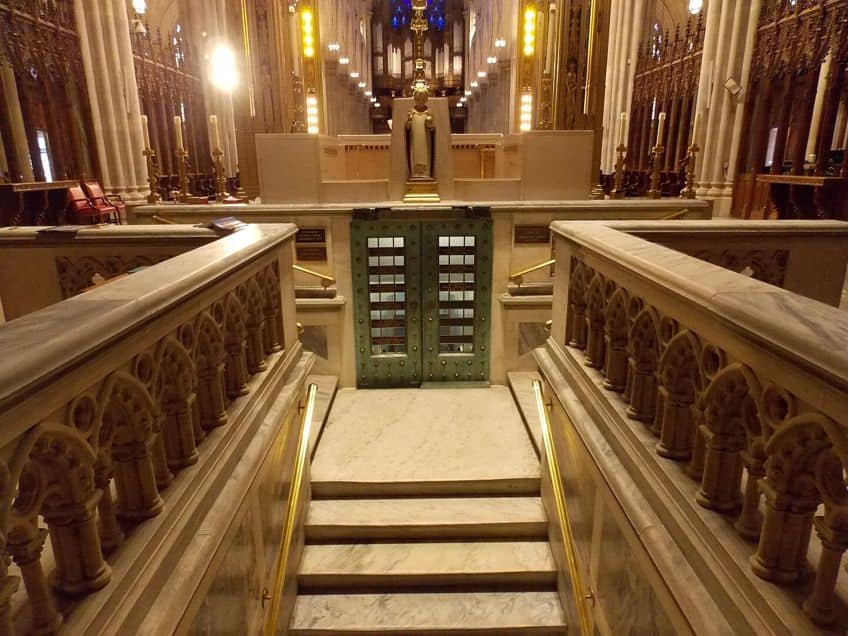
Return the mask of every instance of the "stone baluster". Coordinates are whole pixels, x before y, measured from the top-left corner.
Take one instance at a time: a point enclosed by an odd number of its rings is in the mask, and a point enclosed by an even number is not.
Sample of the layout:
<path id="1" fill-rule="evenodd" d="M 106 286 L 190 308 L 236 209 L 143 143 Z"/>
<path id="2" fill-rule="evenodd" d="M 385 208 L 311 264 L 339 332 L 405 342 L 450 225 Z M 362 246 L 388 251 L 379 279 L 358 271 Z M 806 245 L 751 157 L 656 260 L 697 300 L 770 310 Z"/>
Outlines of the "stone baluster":
<path id="1" fill-rule="evenodd" d="M 113 446 L 112 453 L 116 478 L 117 498 L 117 513 L 120 518 L 130 520 L 140 520 L 156 516 L 163 508 L 163 501 L 159 493 L 153 463 L 151 448 L 157 436 L 151 435 L 148 441 L 139 441 Z"/>
<path id="2" fill-rule="evenodd" d="M 816 517 L 814 523 L 816 532 L 821 542 L 822 549 L 816 573 L 815 581 L 811 595 L 803 604 L 804 611 L 818 624 L 827 625 L 834 620 L 835 591 L 842 555 L 848 547 L 848 531 L 830 527 L 825 517 Z"/>
<path id="3" fill-rule="evenodd" d="M 81 596 L 103 588 L 111 579 L 111 569 L 103 558 L 98 534 L 96 509 L 102 494 L 100 490 L 93 490 L 86 500 L 75 503 L 70 503 L 43 511 L 43 515 L 48 527 L 56 565 L 56 576 L 53 584 L 58 591 L 69 596 Z"/>
<path id="4" fill-rule="evenodd" d="M 764 465 L 763 461 L 746 452 L 742 452 L 742 458 L 746 469 L 747 479 L 744 492 L 742 510 L 734 526 L 743 538 L 753 541 L 759 538 L 762 525 L 762 515 L 759 510 L 760 498 L 759 480 L 765 476 Z"/>
<path id="5" fill-rule="evenodd" d="M 246 358 L 247 354 L 246 329 L 244 323 L 244 317 L 241 305 L 236 298 L 232 296 L 227 309 L 225 332 L 225 344 L 227 355 L 227 360 L 225 366 L 227 394 L 230 399 L 245 395 L 250 391 L 247 385 L 248 371 Z"/>
<path id="6" fill-rule="evenodd" d="M 95 469 L 95 485 L 102 493 L 98 505 L 98 521 L 101 549 L 107 553 L 115 549 L 124 539 L 123 531 L 118 523 L 111 489 L 111 482 L 114 474 L 110 466 L 101 465 Z"/>
<path id="7" fill-rule="evenodd" d="M 657 445 L 657 451 L 660 456 L 677 460 L 684 460 L 689 459 L 691 455 L 693 431 L 693 423 L 692 402 L 688 401 L 685 397 L 672 392 L 665 386 L 660 386 L 659 391 L 659 401 L 662 405 L 661 409 L 656 410 L 661 413 L 660 440 Z"/>
<path id="8" fill-rule="evenodd" d="M 48 533 L 46 529 L 37 527 L 37 520 L 26 522 L 26 527 L 19 527 L 11 532 L 8 547 L 8 551 L 15 563 L 20 569 L 26 591 L 32 610 L 32 633 L 37 634 L 55 634 L 63 622 L 63 616 L 57 611 L 41 562 L 41 556 Z"/>
<path id="9" fill-rule="evenodd" d="M 174 476 L 170 469 L 168 464 L 167 453 L 165 447 L 163 431 L 167 422 L 165 414 L 160 411 L 156 416 L 154 420 L 153 432 L 154 434 L 150 451 L 154 474 L 157 488 L 161 491 L 167 487 L 173 480 Z"/>
<path id="10" fill-rule="evenodd" d="M 3 554 L 3 562 L 0 585 L 0 636 L 15 636 L 16 632 L 12 620 L 11 599 L 18 589 L 20 581 L 19 577 L 9 576 L 6 574 L 7 570 L 5 563 L 6 556 Z"/>
<path id="11" fill-rule="evenodd" d="M 765 509 L 761 534 L 757 551 L 750 559 L 753 572 L 765 580 L 784 583 L 796 582 L 803 574 L 813 518 L 818 503 L 815 499 L 801 497 L 778 491 L 774 486 L 771 477 L 760 479 L 760 488 L 765 497 Z"/>
<path id="12" fill-rule="evenodd" d="M 701 506 L 720 511 L 736 510 L 740 504 L 740 485 L 743 466 L 740 453 L 743 447 L 744 437 L 718 434 L 707 427 L 701 427 L 705 443 L 705 461 L 701 486 L 696 495 L 696 499 Z"/>
<path id="13" fill-rule="evenodd" d="M 706 443 L 704 433 L 704 426 L 701 422 L 703 415 L 701 409 L 695 410 L 699 415 L 696 420 L 691 459 L 686 468 L 687 474 L 698 482 L 702 482 L 706 452 Z"/>
<path id="14" fill-rule="evenodd" d="M 168 400 L 164 406 L 165 422 L 162 433 L 169 468 L 175 470 L 194 464 L 198 461 L 199 455 L 197 450 L 195 437 L 196 433 L 194 417 L 195 409 L 195 394 L 191 393 L 188 397 Z"/>

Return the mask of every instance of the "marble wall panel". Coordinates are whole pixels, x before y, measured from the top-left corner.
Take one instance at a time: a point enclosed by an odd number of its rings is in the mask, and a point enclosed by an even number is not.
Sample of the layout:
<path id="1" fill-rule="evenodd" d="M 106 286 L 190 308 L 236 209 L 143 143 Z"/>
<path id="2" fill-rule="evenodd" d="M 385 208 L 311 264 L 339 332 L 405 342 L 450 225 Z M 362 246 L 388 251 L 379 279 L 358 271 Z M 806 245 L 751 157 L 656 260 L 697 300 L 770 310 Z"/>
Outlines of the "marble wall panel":
<path id="1" fill-rule="evenodd" d="M 596 594 L 598 605 L 611 635 L 675 634 L 676 630 L 663 610 L 655 593 L 642 573 L 643 564 L 611 514 L 606 513 L 601 516 L 600 544 Z"/>

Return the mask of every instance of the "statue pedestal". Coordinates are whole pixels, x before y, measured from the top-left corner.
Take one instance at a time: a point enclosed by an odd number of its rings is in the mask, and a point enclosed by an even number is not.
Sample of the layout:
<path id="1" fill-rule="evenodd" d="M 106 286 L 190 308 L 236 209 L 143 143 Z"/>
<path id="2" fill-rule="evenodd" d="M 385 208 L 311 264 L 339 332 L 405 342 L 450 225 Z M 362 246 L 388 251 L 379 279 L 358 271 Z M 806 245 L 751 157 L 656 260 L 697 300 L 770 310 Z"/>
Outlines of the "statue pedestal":
<path id="1" fill-rule="evenodd" d="M 440 202 L 439 189 L 439 183 L 434 179 L 420 179 L 416 180 L 406 180 L 406 192 L 403 199 L 404 203 L 436 203 Z"/>

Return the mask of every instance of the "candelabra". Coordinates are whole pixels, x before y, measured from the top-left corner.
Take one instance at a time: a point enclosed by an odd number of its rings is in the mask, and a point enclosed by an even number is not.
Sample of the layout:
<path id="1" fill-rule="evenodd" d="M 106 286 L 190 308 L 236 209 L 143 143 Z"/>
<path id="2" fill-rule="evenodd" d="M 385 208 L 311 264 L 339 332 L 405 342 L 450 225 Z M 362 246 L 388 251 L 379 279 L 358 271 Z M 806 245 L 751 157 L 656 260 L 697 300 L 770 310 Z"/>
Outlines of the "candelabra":
<path id="1" fill-rule="evenodd" d="M 665 151 L 664 147 L 658 143 L 653 147 L 652 156 L 652 162 L 650 184 L 650 188 L 647 193 L 650 198 L 657 199 L 661 198 L 660 181 L 661 162 Z"/>
<path id="2" fill-rule="evenodd" d="M 628 147 L 623 144 L 621 144 L 616 148 L 617 156 L 614 175 L 614 184 L 610 194 L 611 199 L 621 199 L 625 197 L 625 191 L 623 186 L 625 163 L 625 158 Z"/>
<path id="3" fill-rule="evenodd" d="M 148 181 L 150 193 L 147 198 L 148 203 L 153 204 L 158 203 L 161 198 L 158 191 L 160 173 L 155 151 L 148 147 L 142 152 L 146 159 L 146 163 L 148 176 Z"/>
<path id="4" fill-rule="evenodd" d="M 681 191 L 680 198 L 693 199 L 695 198 L 695 179 L 696 157 L 700 149 L 698 145 L 693 141 L 692 145 L 689 148 L 686 163 L 686 183 L 684 189 Z"/>
<path id="5" fill-rule="evenodd" d="M 227 181 L 223 162 L 224 152 L 218 147 L 216 147 L 212 154 L 214 158 L 216 178 L 216 202 L 223 203 L 225 199 L 229 197 L 229 193 L 227 191 Z"/>
<path id="6" fill-rule="evenodd" d="M 185 202 L 193 197 L 189 189 L 188 164 L 188 159 L 189 153 L 183 148 L 178 148 L 176 152 L 178 163 L 179 188 L 177 200 L 181 202 Z"/>

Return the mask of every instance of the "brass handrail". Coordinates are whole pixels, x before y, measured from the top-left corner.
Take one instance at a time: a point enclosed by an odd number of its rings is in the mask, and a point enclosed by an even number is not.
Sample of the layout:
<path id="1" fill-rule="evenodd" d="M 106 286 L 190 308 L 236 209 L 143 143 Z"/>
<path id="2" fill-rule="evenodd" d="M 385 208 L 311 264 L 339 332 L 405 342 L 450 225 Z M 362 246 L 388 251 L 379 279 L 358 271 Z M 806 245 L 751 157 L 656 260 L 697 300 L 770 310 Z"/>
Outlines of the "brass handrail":
<path id="1" fill-rule="evenodd" d="M 594 605 L 594 593 L 590 590 L 586 591 L 579 573 L 567 507 L 563 489 L 561 472 L 552 437 L 552 428 L 542 394 L 542 383 L 538 380 L 533 380 L 532 386 L 539 419 L 541 424 L 545 455 L 552 483 L 552 487 L 561 539 L 565 553 L 567 565 L 577 608 L 582 634 L 588 636 L 592 634 L 592 624 L 591 611 L 587 604 L 590 600 Z"/>
<path id="2" fill-rule="evenodd" d="M 689 209 L 684 209 L 670 214 L 662 218 L 662 220 L 672 220 L 680 218 L 684 218 L 689 215 L 690 212 Z"/>
<path id="3" fill-rule="evenodd" d="M 177 222 L 160 215 L 153 215 L 152 218 L 154 223 L 165 224 L 180 224 Z"/>
<path id="4" fill-rule="evenodd" d="M 323 288 L 327 288 L 331 285 L 336 283 L 336 279 L 332 276 L 320 273 L 296 264 L 293 264 L 293 269 L 318 278 Z"/>
<path id="5" fill-rule="evenodd" d="M 553 265 L 556 263 L 556 259 L 552 258 L 514 273 L 509 278 L 510 282 L 513 282 L 520 286 L 524 276 L 536 271 Z"/>
<path id="6" fill-rule="evenodd" d="M 263 605 L 266 598 L 272 601 L 265 626 L 265 634 L 270 635 L 276 633 L 276 626 L 284 589 L 286 571 L 289 564 L 289 554 L 295 531 L 295 521 L 300 502 L 300 495 L 307 459 L 307 455 L 318 387 L 316 383 L 310 383 L 307 389 L 305 408 L 303 412 L 302 422 L 297 443 L 294 471 L 290 485 L 287 502 L 285 525 L 281 550 L 277 560 L 276 576 L 274 589 L 269 593 L 267 589 L 263 591 Z M 274 505 L 275 502 L 266 502 L 267 505 Z"/>

